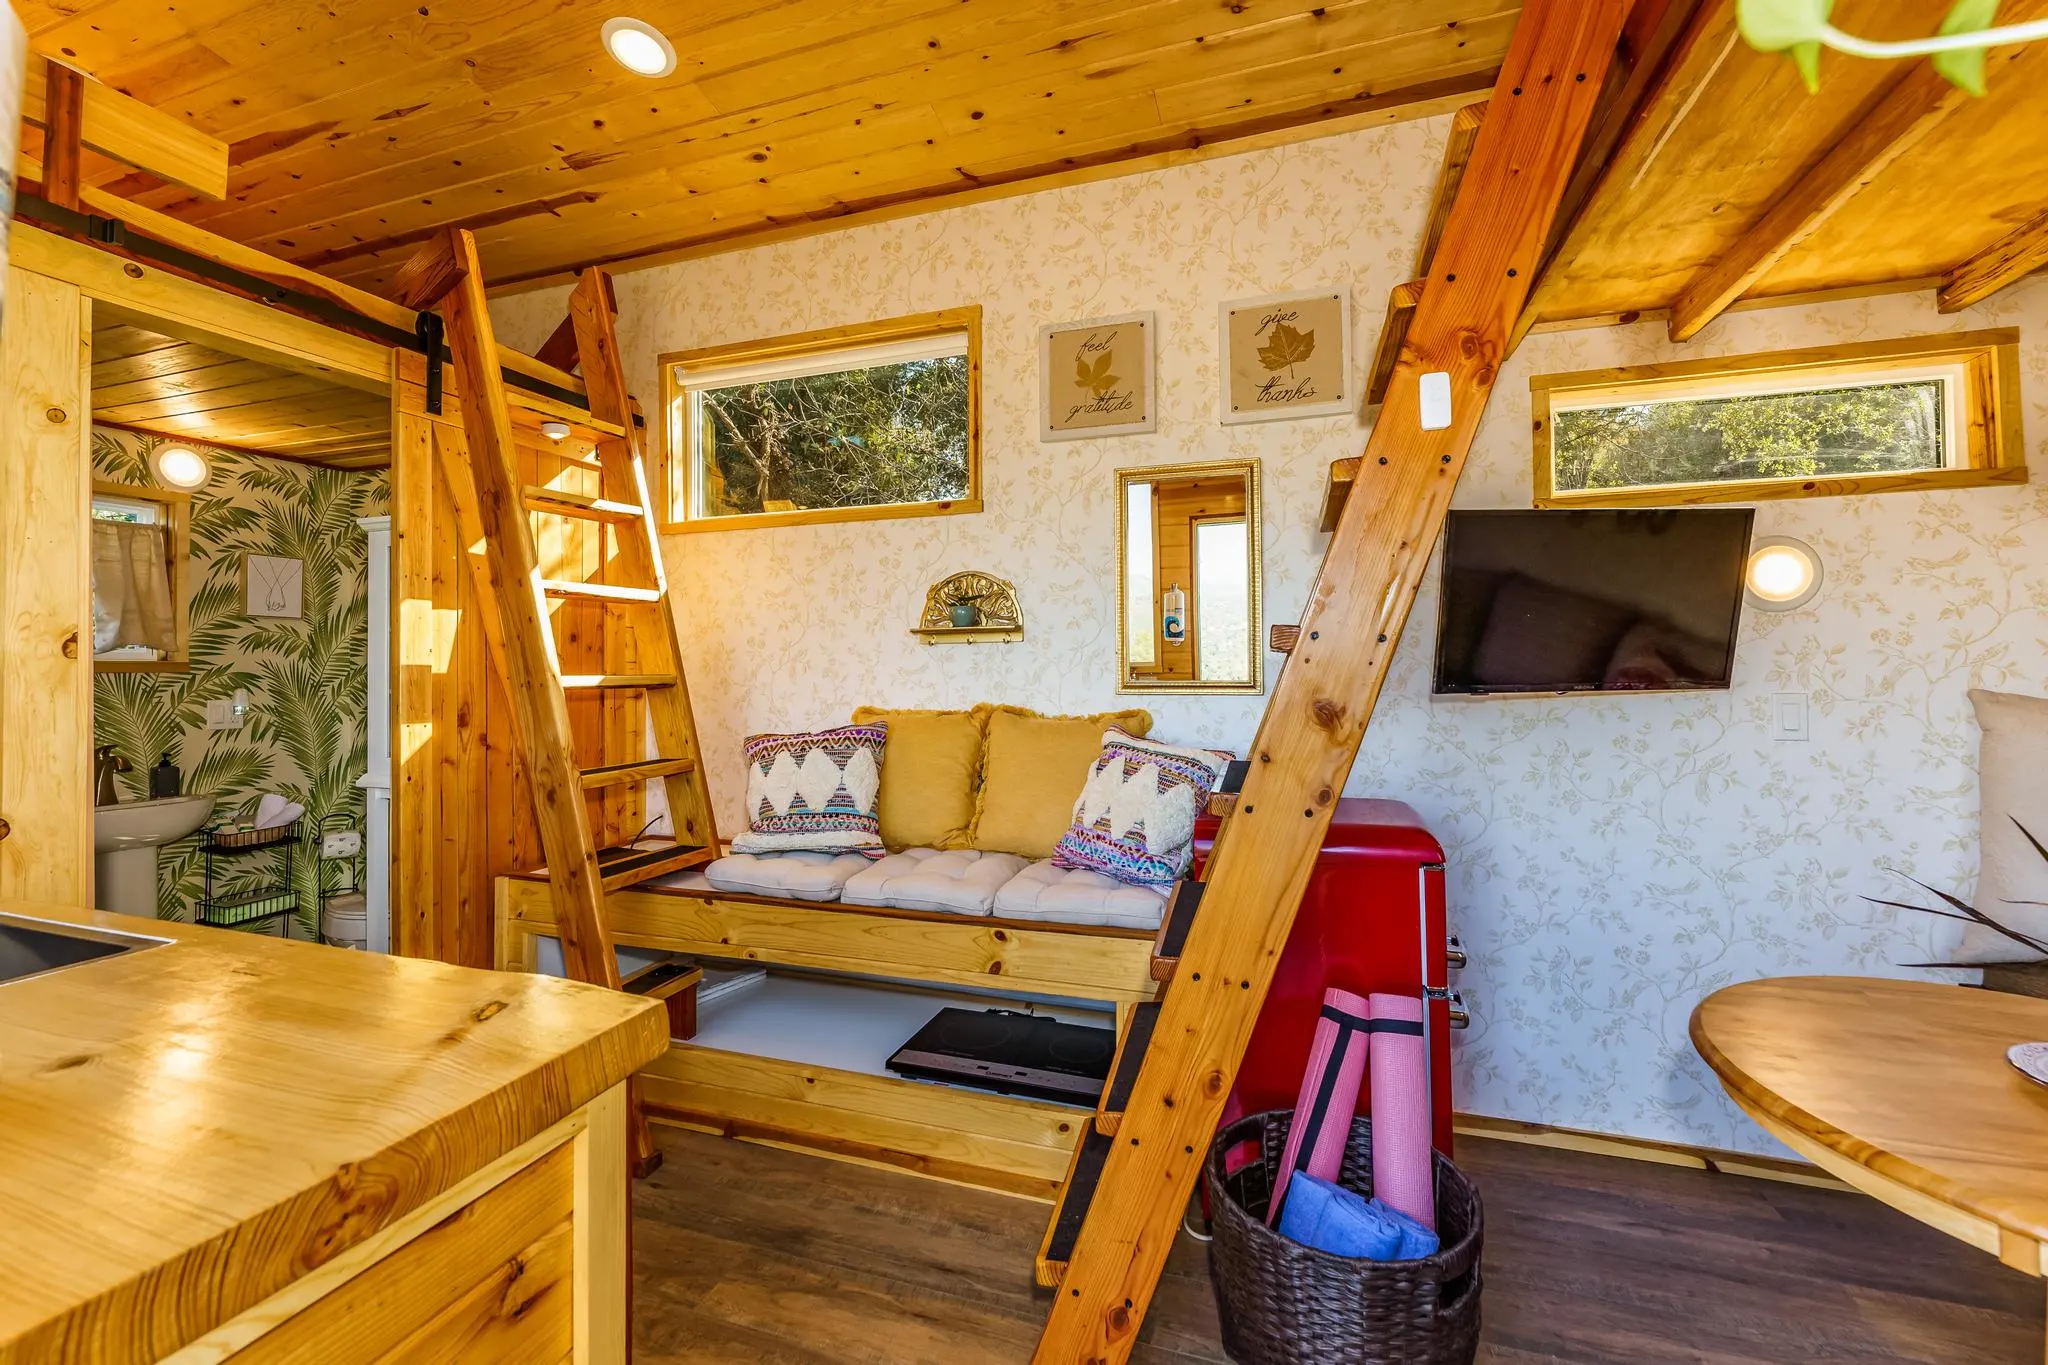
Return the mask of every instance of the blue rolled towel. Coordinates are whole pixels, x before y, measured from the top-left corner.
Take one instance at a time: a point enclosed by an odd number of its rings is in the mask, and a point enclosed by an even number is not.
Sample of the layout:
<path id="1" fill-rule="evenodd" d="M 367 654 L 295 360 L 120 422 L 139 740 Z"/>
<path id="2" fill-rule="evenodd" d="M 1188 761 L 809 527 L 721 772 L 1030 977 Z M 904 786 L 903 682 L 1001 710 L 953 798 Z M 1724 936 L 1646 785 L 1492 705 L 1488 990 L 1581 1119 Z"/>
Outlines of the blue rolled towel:
<path id="1" fill-rule="evenodd" d="M 1383 1261 L 1420 1259 L 1436 1254 L 1440 1248 L 1438 1235 L 1411 1217 L 1383 1203 L 1299 1171 L 1290 1182 L 1277 1231 L 1310 1248 L 1345 1257 Z"/>

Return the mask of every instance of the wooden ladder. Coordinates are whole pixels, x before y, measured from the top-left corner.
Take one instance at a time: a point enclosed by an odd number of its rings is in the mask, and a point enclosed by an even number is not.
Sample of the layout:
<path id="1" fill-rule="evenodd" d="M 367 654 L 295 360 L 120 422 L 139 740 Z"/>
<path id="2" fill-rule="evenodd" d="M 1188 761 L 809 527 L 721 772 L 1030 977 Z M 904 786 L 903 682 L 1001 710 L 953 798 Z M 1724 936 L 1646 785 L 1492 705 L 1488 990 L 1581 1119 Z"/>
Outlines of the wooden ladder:
<path id="1" fill-rule="evenodd" d="M 619 990 L 621 978 L 604 910 L 606 893 L 707 862 L 717 855 L 718 840 L 636 426 L 617 345 L 614 298 L 607 275 L 594 268 L 583 271 L 569 301 L 569 319 L 589 403 L 588 428 L 596 433 L 601 492 L 596 497 L 525 484 L 518 473 L 512 423 L 474 239 L 470 232 L 451 228 L 408 262 L 395 283 L 401 301 L 420 310 L 440 305 L 453 360 L 468 459 L 444 456 L 442 472 L 467 542 L 484 548 L 472 556 L 486 642 L 512 701 L 521 760 L 529 780 L 554 898 L 566 971 L 575 979 Z M 600 690 L 620 709 L 643 705 L 657 754 L 581 768 L 576 762 L 567 697 L 569 690 Z M 588 796 L 646 783 L 661 783 L 675 834 L 600 848 L 593 831 Z M 532 526 L 533 514 L 595 524 L 614 550 L 598 581 L 543 578 Z M 563 676 L 549 604 L 581 600 L 603 604 L 605 612 L 605 673 Z M 635 1092 L 629 1121 L 635 1172 L 643 1176 L 660 1163 Z M 618 732 L 638 737 L 639 725 L 621 725 Z"/>
<path id="2" fill-rule="evenodd" d="M 1523 8 L 1470 162 L 1335 533 L 1250 751 L 1249 772 L 1216 838 L 1201 881 L 1181 883 L 1163 920 L 1153 973 L 1167 982 L 1149 1012 L 1130 1014 L 1097 1115 L 1082 1134 L 1038 1258 L 1039 1281 L 1057 1287 L 1034 1365 L 1110 1365 L 1127 1360 L 1192 1193 L 1326 832 L 1446 514 L 1451 495 L 1518 320 L 1616 49 L 1630 0 L 1530 0 Z M 1420 388 L 1424 374 L 1445 376 L 1452 400 L 1446 420 L 1424 427 Z"/>

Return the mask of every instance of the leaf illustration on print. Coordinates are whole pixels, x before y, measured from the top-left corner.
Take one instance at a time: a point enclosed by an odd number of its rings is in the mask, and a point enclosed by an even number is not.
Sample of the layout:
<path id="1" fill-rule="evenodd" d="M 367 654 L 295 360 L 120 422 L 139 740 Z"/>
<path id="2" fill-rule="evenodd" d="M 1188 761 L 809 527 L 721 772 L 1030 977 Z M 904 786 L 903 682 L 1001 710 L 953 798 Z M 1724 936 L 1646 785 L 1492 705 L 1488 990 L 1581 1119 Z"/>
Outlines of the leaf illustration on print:
<path id="1" fill-rule="evenodd" d="M 1315 329 L 1299 330 L 1283 322 L 1274 324 L 1269 342 L 1257 349 L 1257 357 L 1270 373 L 1287 367 L 1292 377 L 1292 366 L 1310 359 L 1315 349 Z"/>
<path id="2" fill-rule="evenodd" d="M 1078 356 L 1076 360 L 1076 385 L 1087 389 L 1098 398 L 1110 392 L 1121 377 L 1111 372 L 1114 351 L 1103 351 L 1091 365 L 1086 356 Z"/>

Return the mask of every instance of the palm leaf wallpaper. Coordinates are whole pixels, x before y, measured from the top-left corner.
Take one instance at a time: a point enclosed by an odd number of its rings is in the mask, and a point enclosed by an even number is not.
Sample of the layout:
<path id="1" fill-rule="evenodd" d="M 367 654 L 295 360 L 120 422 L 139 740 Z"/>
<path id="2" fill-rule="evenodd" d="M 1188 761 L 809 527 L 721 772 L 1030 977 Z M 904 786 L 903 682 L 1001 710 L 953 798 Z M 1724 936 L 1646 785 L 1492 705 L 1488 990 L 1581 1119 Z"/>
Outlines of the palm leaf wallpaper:
<path id="1" fill-rule="evenodd" d="M 182 441 L 206 456 L 211 479 L 192 499 L 189 673 L 99 673 L 95 679 L 95 743 L 112 744 L 133 769 L 120 777 L 123 800 L 147 796 L 147 771 L 167 751 L 183 773 L 184 791 L 217 795 L 217 812 L 235 812 L 270 791 L 304 804 L 308 831 L 330 813 L 345 813 L 358 829 L 364 804 L 355 783 L 366 769 L 367 606 L 365 537 L 355 520 L 387 510 L 387 478 L 382 471 L 335 471 Z M 243 614 L 243 558 L 252 553 L 303 561 L 303 612 L 299 619 L 252 618 Z M 164 438 L 95 426 L 92 435 L 94 472 L 100 480 L 152 487 L 151 455 Z M 195 839 L 164 847 L 160 856 L 159 917 L 189 919 L 204 884 Z M 218 861 L 216 894 L 273 879 L 280 855 L 269 853 Z M 317 866 L 308 847 L 296 859 L 302 938 L 317 933 Z M 206 730 L 206 702 L 229 697 L 247 688 L 251 707 L 242 729 Z"/>

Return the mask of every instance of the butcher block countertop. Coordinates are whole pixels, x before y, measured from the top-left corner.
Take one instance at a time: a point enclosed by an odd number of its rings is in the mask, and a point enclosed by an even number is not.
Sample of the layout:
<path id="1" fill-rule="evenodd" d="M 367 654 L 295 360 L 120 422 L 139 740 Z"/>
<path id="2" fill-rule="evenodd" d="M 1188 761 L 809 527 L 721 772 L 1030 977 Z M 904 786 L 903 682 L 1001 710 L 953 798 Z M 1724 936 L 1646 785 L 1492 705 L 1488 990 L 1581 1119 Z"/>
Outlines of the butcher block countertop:
<path id="1" fill-rule="evenodd" d="M 0 984 L 0 1351 L 0 1362 L 157 1360 L 232 1318 L 574 1113 L 668 1048 L 666 1015 L 660 1004 L 540 975 L 501 974 L 66 907 L 0 902 L 0 912 L 168 938 L 169 944 Z"/>

